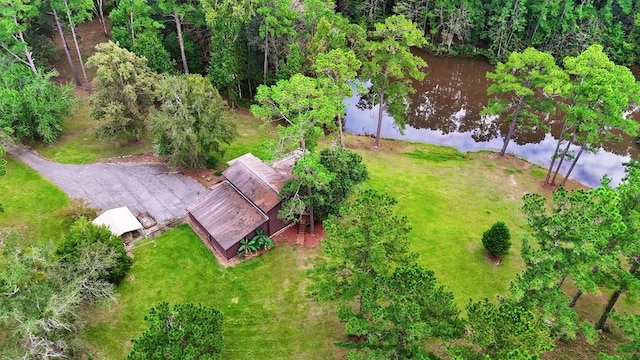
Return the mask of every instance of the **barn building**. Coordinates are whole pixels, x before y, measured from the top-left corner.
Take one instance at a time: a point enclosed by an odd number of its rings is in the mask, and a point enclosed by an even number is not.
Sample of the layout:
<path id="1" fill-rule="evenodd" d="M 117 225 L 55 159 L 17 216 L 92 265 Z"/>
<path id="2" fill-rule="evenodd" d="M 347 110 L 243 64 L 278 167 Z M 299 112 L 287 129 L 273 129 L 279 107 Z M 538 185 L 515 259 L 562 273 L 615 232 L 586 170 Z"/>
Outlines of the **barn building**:
<path id="1" fill-rule="evenodd" d="M 264 163 L 252 154 L 249 153 L 228 162 L 229 166 L 222 174 L 225 180 L 217 184 L 207 193 L 187 208 L 188 215 L 196 231 L 210 244 L 227 259 L 234 257 L 237 253 L 242 238 L 250 238 L 259 228 L 270 237 L 288 224 L 276 217 L 281 207 L 280 190 L 290 176 L 284 171 L 276 169 Z"/>

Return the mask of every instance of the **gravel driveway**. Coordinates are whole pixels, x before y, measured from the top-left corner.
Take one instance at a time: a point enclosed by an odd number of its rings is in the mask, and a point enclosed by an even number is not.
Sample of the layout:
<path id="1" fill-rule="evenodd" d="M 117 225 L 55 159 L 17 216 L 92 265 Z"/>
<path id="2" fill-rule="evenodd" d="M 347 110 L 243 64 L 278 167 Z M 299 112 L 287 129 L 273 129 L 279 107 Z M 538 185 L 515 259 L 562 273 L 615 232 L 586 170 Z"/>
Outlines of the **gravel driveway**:
<path id="1" fill-rule="evenodd" d="M 147 212 L 159 223 L 173 218 L 186 216 L 186 207 L 207 191 L 201 184 L 186 176 L 173 172 L 166 166 L 157 164 L 121 164 L 99 163 L 82 165 L 60 164 L 41 157 L 27 148 L 19 147 L 10 151 L 11 154 L 58 186 L 71 198 L 82 198 L 88 201 L 92 206 L 105 210 L 117 207 L 126 206 L 135 214 Z"/>

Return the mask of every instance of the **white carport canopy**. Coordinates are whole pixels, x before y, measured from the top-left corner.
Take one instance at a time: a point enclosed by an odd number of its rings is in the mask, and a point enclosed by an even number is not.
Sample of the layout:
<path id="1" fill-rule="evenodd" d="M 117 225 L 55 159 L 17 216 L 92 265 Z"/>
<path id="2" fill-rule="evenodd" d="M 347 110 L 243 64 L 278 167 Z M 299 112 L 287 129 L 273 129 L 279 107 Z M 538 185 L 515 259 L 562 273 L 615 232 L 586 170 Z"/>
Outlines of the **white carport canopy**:
<path id="1" fill-rule="evenodd" d="M 144 227 L 131 212 L 127 207 L 116 208 L 107 210 L 92 221 L 93 224 L 98 225 L 105 225 L 114 235 L 120 236 L 125 233 L 138 230 L 142 230 Z"/>

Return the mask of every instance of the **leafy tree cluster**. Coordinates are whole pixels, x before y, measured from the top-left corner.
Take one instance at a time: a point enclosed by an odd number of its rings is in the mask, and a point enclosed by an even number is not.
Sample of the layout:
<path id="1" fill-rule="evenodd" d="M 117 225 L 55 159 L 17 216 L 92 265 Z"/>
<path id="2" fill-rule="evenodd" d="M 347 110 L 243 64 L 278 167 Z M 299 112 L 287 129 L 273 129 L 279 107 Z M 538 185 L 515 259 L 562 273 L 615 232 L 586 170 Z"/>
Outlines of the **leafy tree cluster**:
<path id="1" fill-rule="evenodd" d="M 224 345 L 222 334 L 223 316 L 219 311 L 214 308 L 198 304 L 187 303 L 177 304 L 170 308 L 168 303 L 162 302 L 151 309 L 145 317 L 148 327 L 139 338 L 132 340 L 133 347 L 127 359 L 131 360 L 162 359 L 183 359 L 187 360 L 206 359 L 222 359 L 222 352 Z"/>
<path id="2" fill-rule="evenodd" d="M 470 302 L 467 307 L 467 337 L 468 342 L 478 347 L 474 350 L 472 346 L 453 346 L 450 351 L 453 355 L 462 356 L 466 359 L 482 359 L 487 357 L 491 359 L 515 359 L 514 352 L 527 356 L 536 355 L 551 350 L 554 346 L 554 342 L 551 336 L 549 327 L 541 316 L 532 310 L 524 308 L 511 300 L 507 299 L 499 299 L 497 305 L 485 299 L 479 302 Z"/>
<path id="3" fill-rule="evenodd" d="M 115 237 L 104 227 L 97 227 L 82 219 L 71 227 L 70 231 L 59 242 L 56 248 L 45 245 L 37 247 L 19 247 L 16 234 L 4 237 L 0 245 L 0 322 L 3 328 L 13 330 L 4 334 L 3 345 L 0 349 L 0 357 L 10 359 L 14 358 L 27 359 L 63 358 L 71 357 L 79 344 L 74 335 L 83 325 L 78 316 L 81 307 L 96 301 L 113 299 L 113 284 L 119 282 L 131 265 L 131 259 L 126 255 L 121 240 Z"/>
<path id="4" fill-rule="evenodd" d="M 528 241 L 524 241 L 522 252 L 526 267 L 511 285 L 511 298 L 524 308 L 533 310 L 541 314 L 550 325 L 553 337 L 573 338 L 580 327 L 577 316 L 573 308 L 584 292 L 595 293 L 606 287 L 617 289 L 610 296 L 609 300 L 600 313 L 599 319 L 595 324 L 595 330 L 603 329 L 607 319 L 622 293 L 637 294 L 640 289 L 640 278 L 637 273 L 640 266 L 638 259 L 638 198 L 637 191 L 640 177 L 637 162 L 626 164 L 627 175 L 618 187 L 612 188 L 606 176 L 599 187 L 587 190 L 566 191 L 562 189 L 556 190 L 550 203 L 540 195 L 532 194 L 525 195 L 523 209 L 536 244 L 530 246 Z M 571 279 L 578 288 L 572 299 L 561 290 L 566 279 Z M 593 326 L 581 326 L 588 337 L 593 333 Z"/>
<path id="5" fill-rule="evenodd" d="M 559 186 L 563 187 L 584 152 L 596 152 L 604 142 L 618 140 L 621 132 L 635 137 L 640 127 L 635 120 L 626 116 L 625 112 L 640 102 L 640 85 L 628 68 L 613 63 L 604 52 L 602 45 L 592 45 L 578 55 L 564 58 L 564 66 L 560 69 L 551 55 L 529 47 L 522 52 L 512 52 L 506 63 L 498 63 L 494 71 L 486 74 L 493 83 L 487 88 L 487 93 L 494 96 L 482 114 L 495 116 L 492 127 L 505 122 L 510 124 L 499 156 L 504 156 L 510 141 L 516 133 L 540 129 L 549 130 L 542 118 L 561 116 L 562 129 L 545 178 L 545 184 L 554 185 L 565 159 L 572 163 Z M 571 149 L 576 144 L 579 148 L 574 154 Z"/>
<path id="6" fill-rule="evenodd" d="M 62 118 L 70 113 L 72 106 L 76 103 L 71 91 L 71 87 L 57 85 L 51 81 L 51 77 L 58 76 L 55 72 L 46 73 L 39 69 L 33 74 L 28 68 L 5 57 L 0 57 L 0 129 L 10 129 L 11 134 L 21 140 L 39 140 L 50 143 L 58 139 L 62 134 Z"/>
<path id="7" fill-rule="evenodd" d="M 320 171 L 328 173 L 318 178 L 325 181 L 311 181 L 311 193 L 306 193 L 306 185 L 311 179 L 304 176 L 305 172 L 300 170 L 305 162 L 296 165 L 295 172 L 300 175 L 286 182 L 281 191 L 281 196 L 284 200 L 283 207 L 279 216 L 289 220 L 295 219 L 301 215 L 300 210 L 304 213 L 308 209 L 313 209 L 316 219 L 323 220 L 329 216 L 337 214 L 342 203 L 353 190 L 355 186 L 368 178 L 367 170 L 360 155 L 342 147 L 332 147 L 320 151 L 315 168 L 321 167 Z"/>
<path id="8" fill-rule="evenodd" d="M 205 167 L 213 153 L 222 153 L 221 144 L 229 144 L 236 134 L 235 124 L 226 103 L 208 80 L 200 75 L 183 75 L 181 76 L 166 76 L 158 92 L 161 105 L 159 109 L 151 111 L 150 120 L 150 128 L 157 138 L 158 154 L 166 158 L 169 164 L 194 169 Z"/>
<path id="9" fill-rule="evenodd" d="M 191 72 L 202 73 L 206 67 L 210 50 L 209 34 L 204 24 L 204 15 L 203 8 L 199 1 L 181 1 L 167 0 L 152 2 L 140 0 L 127 0 L 119 2 L 109 15 L 112 27 L 112 39 L 123 47 L 139 56 L 146 58 L 151 69 L 160 73 L 173 73 L 178 62 L 183 73 L 187 74 Z"/>
<path id="10" fill-rule="evenodd" d="M 620 327 L 623 331 L 624 336 L 627 341 L 618 345 L 615 350 L 618 354 L 614 355 L 600 354 L 599 357 L 602 360 L 636 360 L 639 358 L 640 350 L 640 315 L 634 315 L 622 316 L 614 312 L 613 316 Z"/>
<path id="11" fill-rule="evenodd" d="M 97 136 L 128 140 L 137 139 L 149 129 L 155 135 L 158 154 L 166 158 L 169 164 L 193 169 L 205 167 L 213 156 L 222 152 L 221 144 L 229 144 L 236 134 L 235 125 L 227 105 L 209 80 L 197 74 L 191 75 L 159 75 L 150 70 L 145 60 L 111 42 L 97 45 L 95 54 L 88 60 L 88 64 L 96 68 L 96 90 L 90 97 L 91 115 L 102 123 L 97 130 Z"/>
<path id="12" fill-rule="evenodd" d="M 79 217 L 60 241 L 56 244 L 55 254 L 62 263 L 74 264 L 77 268 L 88 265 L 82 263 L 82 256 L 89 253 L 99 255 L 103 258 L 103 267 L 97 278 L 116 285 L 121 282 L 132 265 L 133 261 L 127 254 L 121 238 L 112 234 L 110 230 L 103 226 L 96 226 L 84 217 Z"/>

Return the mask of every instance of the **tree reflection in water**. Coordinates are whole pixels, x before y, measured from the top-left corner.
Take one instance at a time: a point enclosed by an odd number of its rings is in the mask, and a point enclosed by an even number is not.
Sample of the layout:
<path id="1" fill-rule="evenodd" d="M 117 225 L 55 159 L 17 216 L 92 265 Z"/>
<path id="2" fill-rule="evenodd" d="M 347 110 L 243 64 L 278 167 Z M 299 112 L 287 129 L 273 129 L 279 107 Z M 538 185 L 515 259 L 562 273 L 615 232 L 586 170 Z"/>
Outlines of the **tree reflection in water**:
<path id="1" fill-rule="evenodd" d="M 453 146 L 461 151 L 498 150 L 502 147 L 502 136 L 508 132 L 508 122 L 498 127 L 490 116 L 480 116 L 480 112 L 488 102 L 486 90 L 490 83 L 486 78 L 486 72 L 494 69 L 485 61 L 474 59 L 447 57 L 436 57 L 419 50 L 415 51 L 428 62 L 425 80 L 413 84 L 417 91 L 412 97 L 412 102 L 407 110 L 407 127 L 403 132 L 394 127 L 392 119 L 385 117 L 382 132 L 383 137 L 402 139 Z M 601 148 L 596 154 L 584 154 L 577 166 L 572 177 L 590 186 L 596 186 L 604 174 L 608 174 L 616 185 L 624 175 L 623 163 L 631 158 L 640 159 L 640 153 L 634 139 L 624 135 L 619 142 L 600 144 Z M 545 119 L 551 129 L 549 134 L 536 128 L 530 131 L 519 131 L 514 134 L 513 145 L 509 147 L 508 152 L 543 166 L 548 165 L 562 126 L 562 114 L 552 114 Z M 352 98 L 347 100 L 349 104 L 347 111 L 346 130 L 358 134 L 375 134 L 375 117 L 370 115 L 377 112 L 377 100 L 367 97 L 359 99 Z M 632 109 L 628 114 L 640 119 L 637 109 Z"/>

